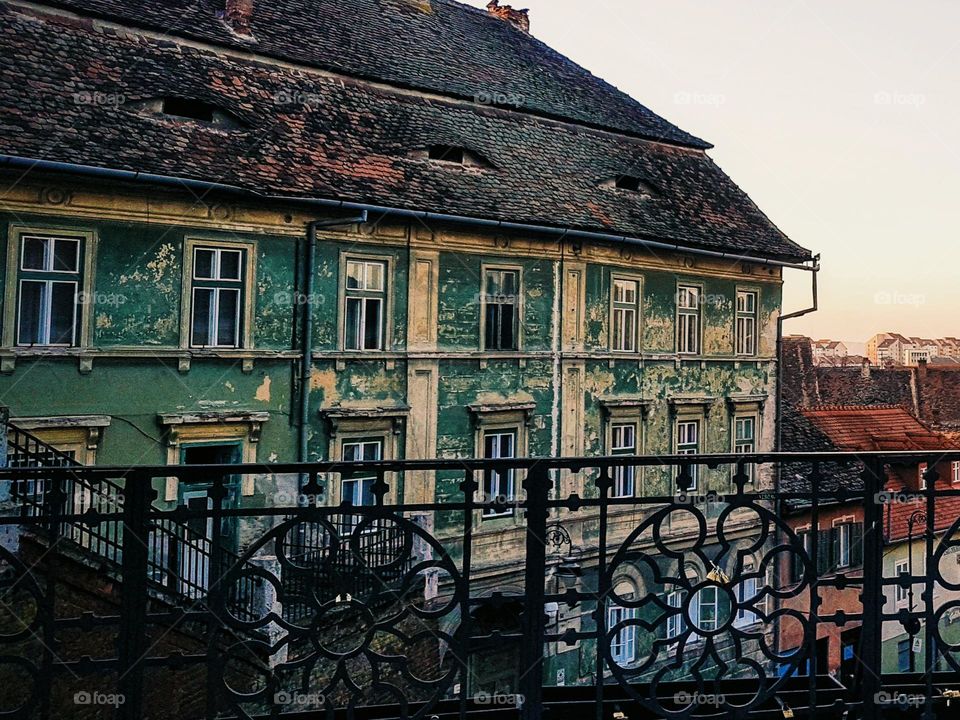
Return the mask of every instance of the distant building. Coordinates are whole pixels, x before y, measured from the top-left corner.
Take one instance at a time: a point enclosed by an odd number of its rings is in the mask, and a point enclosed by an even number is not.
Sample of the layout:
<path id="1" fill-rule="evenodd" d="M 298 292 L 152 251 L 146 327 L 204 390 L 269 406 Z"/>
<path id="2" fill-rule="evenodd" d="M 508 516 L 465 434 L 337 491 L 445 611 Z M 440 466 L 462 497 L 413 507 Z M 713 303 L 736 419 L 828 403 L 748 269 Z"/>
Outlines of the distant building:
<path id="1" fill-rule="evenodd" d="M 814 359 L 818 364 L 825 359 L 833 359 L 845 357 L 849 354 L 847 346 L 843 342 L 825 339 L 814 341 L 813 346 Z"/>
<path id="2" fill-rule="evenodd" d="M 947 358 L 960 360 L 960 340 L 952 337 L 933 339 L 917 337 L 908 337 L 895 333 L 881 333 L 872 337 L 867 344 L 867 356 L 873 364 L 879 366 L 896 365 L 915 366 L 922 362 L 929 362 L 939 358 Z M 824 341 L 815 341 L 814 346 L 814 355 L 818 353 L 818 345 Z"/>

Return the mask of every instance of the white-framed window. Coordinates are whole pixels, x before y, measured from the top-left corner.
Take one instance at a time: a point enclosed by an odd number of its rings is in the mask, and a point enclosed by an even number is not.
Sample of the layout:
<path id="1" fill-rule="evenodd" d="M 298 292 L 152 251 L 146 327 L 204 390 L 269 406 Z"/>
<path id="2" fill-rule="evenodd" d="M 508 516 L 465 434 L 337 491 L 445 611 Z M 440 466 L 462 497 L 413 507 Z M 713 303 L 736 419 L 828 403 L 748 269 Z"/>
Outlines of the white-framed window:
<path id="1" fill-rule="evenodd" d="M 755 603 L 758 592 L 758 577 L 745 577 L 737 586 L 737 595 L 738 607 L 734 622 L 736 627 L 746 627 L 758 622 L 757 614 L 748 608 Z M 755 567 L 753 563 L 747 561 L 743 566 L 743 575 L 749 575 L 755 572 Z"/>
<path id="2" fill-rule="evenodd" d="M 677 351 L 681 354 L 699 354 L 701 350 L 701 287 L 693 285 L 679 285 L 677 292 Z"/>
<path id="3" fill-rule="evenodd" d="M 484 272 L 483 289 L 483 349 L 499 351 L 519 350 L 519 328 L 520 318 L 519 299 L 520 277 L 519 269 L 486 268 Z"/>
<path id="4" fill-rule="evenodd" d="M 918 467 L 918 486 L 920 490 L 927 490 L 927 480 L 925 474 L 928 468 L 928 463 L 921 463 Z"/>
<path id="5" fill-rule="evenodd" d="M 484 508 L 483 513 L 484 518 L 504 517 L 513 515 L 514 510 L 512 505 L 515 500 L 515 470 L 511 468 L 507 470 L 499 470 L 487 469 L 484 474 L 484 502 L 502 502 L 508 505 L 507 509 L 499 511 L 495 508 Z M 490 430 L 483 433 L 484 459 L 507 459 L 516 457 L 517 431 L 513 430 Z"/>
<path id="6" fill-rule="evenodd" d="M 610 644 L 611 658 L 621 667 L 637 661 L 637 626 L 631 625 L 622 628 L 612 636 Z M 616 605 L 610 605 L 607 610 L 607 629 L 611 630 L 620 623 L 634 620 L 637 616 L 636 608 L 626 608 Z"/>
<path id="7" fill-rule="evenodd" d="M 364 351 L 378 351 L 384 349 L 386 315 L 387 271 L 387 261 L 347 258 L 343 304 L 344 319 L 343 326 L 343 346 L 345 350 Z"/>
<path id="8" fill-rule="evenodd" d="M 952 461 L 951 466 L 952 482 L 955 484 L 960 484 L 960 461 Z"/>
<path id="9" fill-rule="evenodd" d="M 906 602 L 909 598 L 909 587 L 904 587 L 900 585 L 895 585 L 895 600 L 898 604 Z M 894 572 L 897 579 L 904 575 L 908 574 L 909 570 L 909 562 L 906 560 L 896 561 Z"/>
<path id="10" fill-rule="evenodd" d="M 620 278 L 614 276 L 612 282 L 612 317 L 611 350 L 619 352 L 635 352 L 638 348 L 639 343 L 640 291 L 640 281 L 636 279 Z"/>
<path id="11" fill-rule="evenodd" d="M 372 488 L 376 481 L 376 475 L 366 475 L 361 477 L 357 476 L 342 480 L 342 489 L 341 494 L 342 502 L 358 507 L 372 506 L 376 503 Z M 373 462 L 380 461 L 383 456 L 383 439 L 343 440 L 341 447 L 341 458 L 343 462 Z"/>
<path id="12" fill-rule="evenodd" d="M 666 604 L 671 608 L 677 609 L 677 611 L 667 617 L 666 626 L 666 638 L 669 640 L 677 637 L 686 629 L 686 622 L 684 614 L 681 609 L 683 602 L 683 591 L 672 591 L 666 595 Z"/>
<path id="13" fill-rule="evenodd" d="M 80 291 L 83 281 L 83 237 L 31 234 L 20 235 L 17 292 L 16 345 L 21 346 L 50 346 L 69 347 L 79 344 L 80 304 Z"/>
<path id="14" fill-rule="evenodd" d="M 836 566 L 839 568 L 845 568 L 851 566 L 851 557 L 852 523 L 843 523 L 835 526 L 837 555 L 836 558 Z"/>
<path id="15" fill-rule="evenodd" d="M 190 347 L 237 348 L 242 347 L 242 312 L 244 300 L 246 250 L 213 246 L 195 245 L 193 249 L 191 286 L 191 310 Z"/>
<path id="16" fill-rule="evenodd" d="M 718 619 L 719 601 L 718 588 L 713 585 L 706 585 L 698 591 L 694 600 L 696 606 L 697 628 L 705 632 L 715 631 L 718 626 Z"/>
<path id="17" fill-rule="evenodd" d="M 757 291 L 738 290 L 736 294 L 736 354 L 747 356 L 757 355 L 757 331 L 758 295 Z"/>
<path id="18" fill-rule="evenodd" d="M 611 426 L 611 455 L 618 455 L 633 456 L 637 454 L 637 423 L 617 423 Z M 613 487 L 611 496 L 616 498 L 631 497 L 635 496 L 635 480 L 636 470 L 635 466 L 615 466 L 613 470 Z"/>
<path id="19" fill-rule="evenodd" d="M 733 453 L 740 455 L 752 454 L 756 452 L 756 441 L 757 419 L 756 415 L 745 415 L 734 417 L 734 442 Z M 751 483 L 754 481 L 756 468 L 754 464 L 746 464 L 745 471 Z"/>
<path id="20" fill-rule="evenodd" d="M 697 419 L 680 419 L 676 421 L 676 454 L 681 455 L 695 455 L 700 453 L 701 420 Z M 699 469 L 698 465 L 691 465 L 688 470 L 690 477 L 690 484 L 689 493 L 698 489 Z"/>

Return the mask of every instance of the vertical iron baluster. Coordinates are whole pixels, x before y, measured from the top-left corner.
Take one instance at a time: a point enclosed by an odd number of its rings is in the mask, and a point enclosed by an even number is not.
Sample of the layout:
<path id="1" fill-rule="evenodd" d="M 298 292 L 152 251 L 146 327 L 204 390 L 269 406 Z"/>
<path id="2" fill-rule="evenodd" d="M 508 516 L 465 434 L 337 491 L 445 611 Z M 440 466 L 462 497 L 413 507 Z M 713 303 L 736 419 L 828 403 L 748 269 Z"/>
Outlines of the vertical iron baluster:
<path id="1" fill-rule="evenodd" d="M 459 704 L 459 719 L 464 720 L 468 717 L 468 700 L 470 688 L 469 666 L 472 647 L 471 637 L 472 631 L 472 608 L 470 603 L 471 593 L 470 589 L 471 577 L 472 537 L 475 507 L 475 495 L 478 489 L 473 470 L 467 469 L 461 487 L 463 493 L 465 506 L 463 524 L 462 575 L 462 584 L 455 589 L 458 604 L 462 611 L 460 631 L 461 642 L 458 659 L 461 665 L 461 682 Z"/>
<path id="2" fill-rule="evenodd" d="M 936 525 L 936 491 L 939 474 L 936 468 L 936 462 L 932 461 L 928 465 L 926 488 L 926 513 L 925 560 L 924 565 L 925 577 L 924 606 L 924 629 L 925 673 L 926 697 L 931 700 L 934 696 L 933 676 L 937 659 L 935 651 L 939 649 L 939 642 L 935 648 L 936 629 L 932 627 L 935 622 L 934 594 L 936 573 L 940 570 L 929 565 L 934 558 L 935 529 Z M 923 714 L 923 720 L 934 720 L 933 702 L 926 702 Z M 913 551 L 911 546 L 909 553 Z"/>
<path id="3" fill-rule="evenodd" d="M 546 539 L 548 512 L 547 504 L 551 484 L 546 464 L 540 463 L 530 469 L 524 483 L 527 492 L 525 609 L 523 613 L 523 675 L 519 686 L 524 697 L 522 717 L 526 720 L 539 720 L 542 716 L 543 659 L 544 653 L 545 615 Z"/>
<path id="4" fill-rule="evenodd" d="M 124 698 L 119 715 L 126 720 L 139 720 L 142 716 L 144 677 L 144 655 L 146 650 L 147 598 L 147 549 L 148 515 L 153 495 L 150 475 L 143 473 L 136 473 L 127 477 L 125 482 L 126 500 L 123 510 L 122 557 L 122 571 L 119 646 L 120 690 Z"/>
<path id="5" fill-rule="evenodd" d="M 810 597 L 809 614 L 812 630 L 806 650 L 808 694 L 811 714 L 817 706 L 818 661 L 817 644 L 819 631 L 820 589 L 820 552 L 824 550 L 830 552 L 831 548 L 820 548 L 820 508 L 819 465 L 815 465 L 811 473 L 810 490 L 811 523 L 810 532 L 810 563 L 807 567 Z"/>
<path id="6" fill-rule="evenodd" d="M 595 693 L 596 697 L 595 716 L 596 720 L 603 720 L 605 692 L 604 683 L 604 644 L 606 640 L 606 613 L 605 602 L 610 589 L 610 583 L 606 580 L 608 517 L 608 498 L 611 485 L 610 471 L 608 467 L 599 467 L 599 476 L 596 483 L 600 496 L 598 544 L 597 584 L 598 598 L 595 610 L 595 624 L 596 642 L 595 649 L 596 661 Z"/>
<path id="7" fill-rule="evenodd" d="M 883 610 L 883 531 L 882 522 L 883 504 L 879 501 L 883 486 L 884 461 L 871 459 L 866 464 L 864 475 L 864 535 L 863 539 L 864 575 L 862 602 L 863 613 L 861 662 L 863 669 L 862 675 L 863 681 L 859 697 L 864 704 L 864 720 L 875 720 L 881 716 L 876 698 L 882 689 L 881 677 Z"/>

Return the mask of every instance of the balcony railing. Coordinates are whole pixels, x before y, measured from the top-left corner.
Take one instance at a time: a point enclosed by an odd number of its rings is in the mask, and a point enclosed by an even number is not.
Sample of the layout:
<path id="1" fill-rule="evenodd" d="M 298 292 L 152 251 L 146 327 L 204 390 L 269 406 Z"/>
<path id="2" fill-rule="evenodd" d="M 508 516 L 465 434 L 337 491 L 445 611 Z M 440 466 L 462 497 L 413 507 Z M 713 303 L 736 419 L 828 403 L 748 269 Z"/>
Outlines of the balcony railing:
<path id="1" fill-rule="evenodd" d="M 951 717 L 960 701 L 960 488 L 935 470 L 960 458 L 954 454 L 806 454 L 388 462 L 363 464 L 23 468 L 0 470 L 0 482 L 19 488 L 114 487 L 123 503 L 93 508 L 45 502 L 1 516 L 0 575 L 0 710 L 22 718 L 485 717 L 568 718 L 715 717 Z M 155 594 L 158 552 L 185 558 L 174 574 L 189 579 L 192 602 L 175 608 Z M 117 572 L 110 579 L 75 552 L 83 537 L 97 538 L 115 527 Z M 926 489 L 906 493 L 885 491 L 890 469 L 928 465 Z M 371 506 L 337 505 L 344 477 L 375 477 Z M 173 525 L 192 528 L 197 563 L 188 551 L 156 548 L 157 529 Z M 205 490 L 207 502 L 160 503 L 156 494 L 172 480 Z M 256 503 L 231 501 L 228 486 L 240 476 L 255 476 L 257 488 L 276 488 Z M 490 472 L 514 473 L 518 497 L 483 497 Z M 636 495 L 611 497 L 627 467 Z M 908 506 L 911 535 L 905 540 L 891 529 Z M 779 469 L 787 467 L 799 491 L 776 488 Z M 423 496 L 424 485 L 437 491 L 431 502 L 401 503 L 401 496 Z M 682 492 L 696 477 L 701 492 Z"/>

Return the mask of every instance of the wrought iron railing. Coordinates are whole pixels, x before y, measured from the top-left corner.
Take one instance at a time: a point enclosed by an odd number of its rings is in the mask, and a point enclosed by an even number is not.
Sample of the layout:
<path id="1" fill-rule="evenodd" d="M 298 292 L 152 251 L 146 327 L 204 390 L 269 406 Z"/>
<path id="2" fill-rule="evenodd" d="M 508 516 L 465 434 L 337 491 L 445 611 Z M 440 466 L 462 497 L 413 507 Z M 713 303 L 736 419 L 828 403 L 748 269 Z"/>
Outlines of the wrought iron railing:
<path id="1" fill-rule="evenodd" d="M 56 541 L 73 544 L 117 578 L 122 564 L 123 542 L 123 523 L 109 518 L 122 513 L 126 489 L 109 477 L 88 476 L 78 470 L 83 467 L 71 454 L 60 451 L 28 432 L 8 423 L 8 467 L 21 469 L 34 468 L 74 468 L 74 472 L 52 475 L 42 472 L 9 483 L 9 496 L 20 518 L 40 521 L 52 517 L 63 517 L 64 521 L 56 530 Z M 178 605 L 189 605 L 205 599 L 211 573 L 217 573 L 215 565 L 231 566 L 241 561 L 240 557 L 228 548 L 218 547 L 218 557 L 214 557 L 212 543 L 208 536 L 175 519 L 163 518 L 153 524 L 146 540 L 149 549 L 147 567 L 150 589 Z M 252 578 L 233 588 L 229 601 L 232 609 L 242 617 L 252 617 L 258 582 Z M 51 528 L 44 522 L 25 523 L 24 527 L 47 535 Z"/>
<path id="2" fill-rule="evenodd" d="M 40 558 L 0 545 L 4 593 L 0 624 L 0 705 L 21 717 L 226 718 L 274 717 L 441 718 L 454 717 L 599 718 L 950 717 L 960 700 L 960 484 L 937 470 L 960 461 L 960 451 L 947 454 L 805 454 L 392 462 L 353 464 L 10 469 L 0 473 L 0 482 L 29 483 L 41 478 L 59 488 L 72 478 L 94 487 L 108 481 L 124 488 L 124 505 L 93 517 L 47 503 L 42 513 L 0 519 L 7 530 L 36 525 L 55 535 L 92 522 L 121 524 L 119 611 L 79 594 L 61 575 L 69 565 L 55 541 Z M 202 528 L 213 558 L 229 537 L 240 537 L 244 548 L 237 559 L 205 569 L 205 602 L 176 611 L 152 601 L 151 536 L 165 522 Z M 153 496 L 171 478 L 209 488 L 206 506 L 159 507 Z M 360 473 L 375 479 L 371 506 L 332 505 L 342 479 Z M 256 507 L 229 502 L 228 484 L 238 475 L 258 475 L 258 487 L 279 489 Z M 490 471 L 515 474 L 518 498 L 483 497 L 483 478 Z M 890 492 L 886 480 L 926 462 L 925 489 Z M 415 481 L 437 490 L 430 502 L 404 503 L 398 498 Z M 623 467 L 630 466 L 636 496 L 612 497 Z M 233 587 L 255 587 L 250 615 L 235 607 Z M 905 513 L 913 518 L 906 542 L 894 529 Z M 775 484 L 779 469 L 790 469 L 790 487 Z M 682 492 L 696 476 L 701 493 Z"/>

